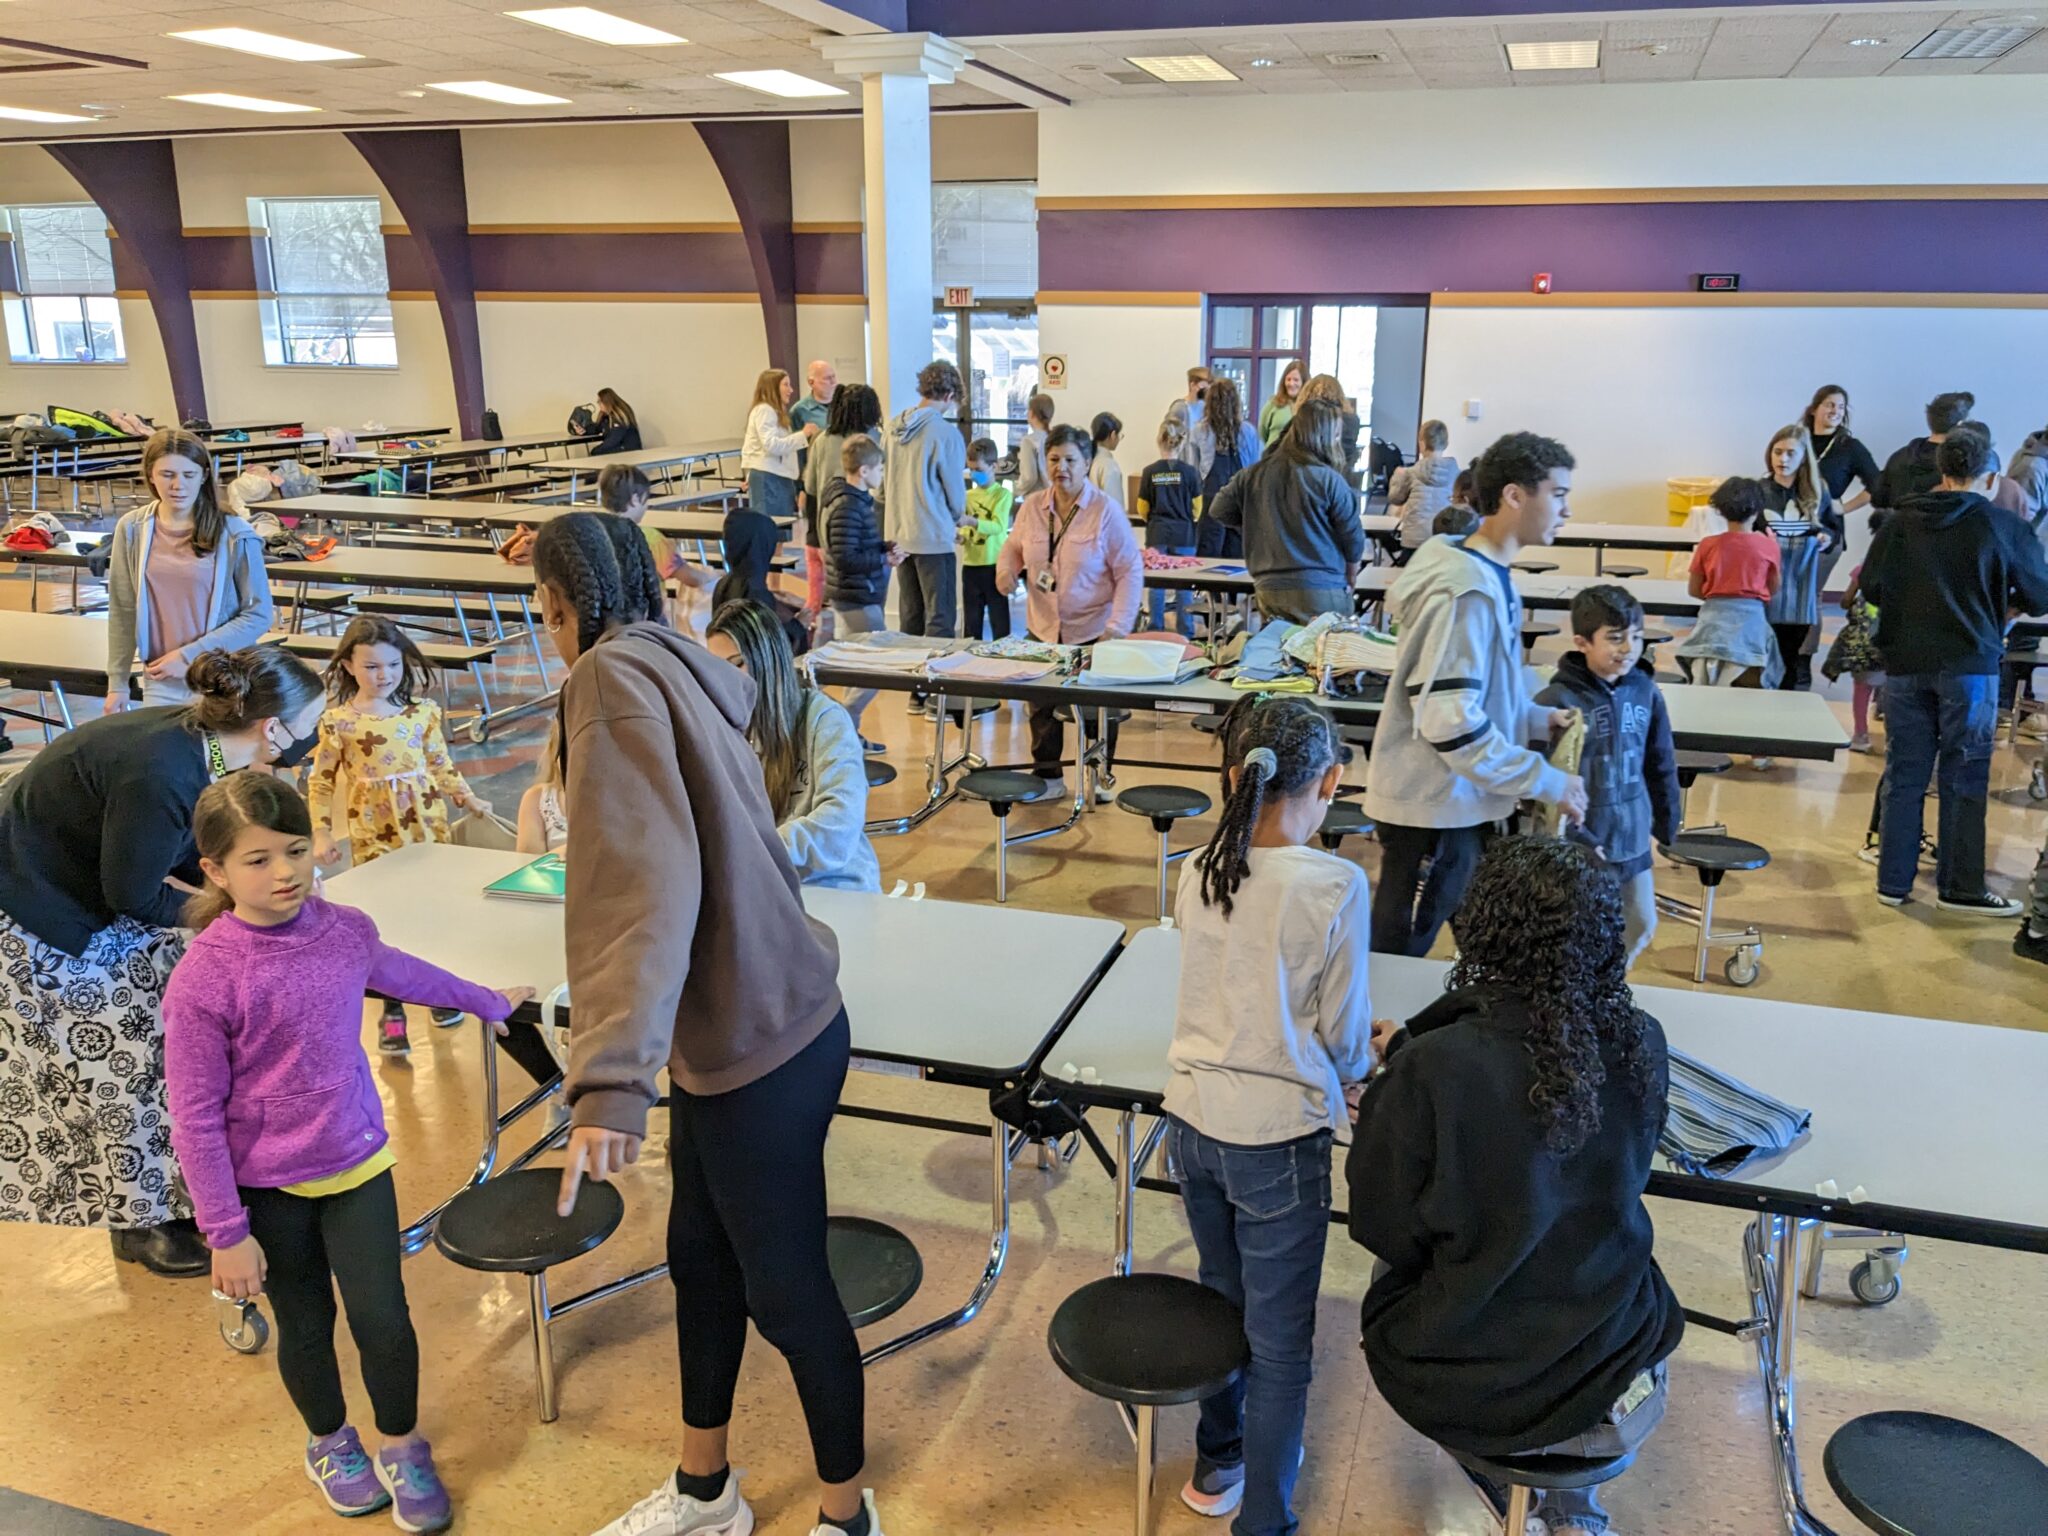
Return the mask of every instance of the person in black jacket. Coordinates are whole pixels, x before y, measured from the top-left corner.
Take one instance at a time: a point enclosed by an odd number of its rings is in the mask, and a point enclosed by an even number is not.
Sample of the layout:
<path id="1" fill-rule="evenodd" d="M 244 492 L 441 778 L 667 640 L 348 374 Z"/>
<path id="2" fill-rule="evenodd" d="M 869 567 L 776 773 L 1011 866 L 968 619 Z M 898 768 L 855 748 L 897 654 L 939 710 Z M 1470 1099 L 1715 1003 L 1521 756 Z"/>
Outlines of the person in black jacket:
<path id="1" fill-rule="evenodd" d="M 1877 507 L 1888 510 L 1902 506 L 1907 499 L 1939 489 L 1942 474 L 1937 464 L 1938 448 L 1951 432 L 1970 418 L 1975 404 L 1974 395 L 1964 390 L 1937 394 L 1926 406 L 1927 435 L 1912 440 L 1888 458 L 1873 498 Z"/>
<path id="2" fill-rule="evenodd" d="M 195 701 L 103 716 L 63 734 L 29 761 L 0 807 L 0 1013 L 13 1025 L 0 1052 L 0 1220 L 111 1228 L 115 1257 L 169 1276 L 206 1275 L 211 1266 L 167 1139 L 161 999 L 172 968 L 183 952 L 185 903 L 202 884 L 191 828 L 193 807 L 210 782 L 247 767 L 296 764 L 311 752 L 325 700 L 321 680 L 306 664 L 278 649 L 258 648 L 201 655 L 188 674 Z"/>
<path id="3" fill-rule="evenodd" d="M 823 489 L 822 540 L 826 555 L 826 600 L 833 610 L 838 634 L 848 637 L 883 631 L 888 627 L 884 611 L 890 570 L 903 559 L 894 541 L 884 541 L 875 496 L 884 478 L 884 452 L 870 436 L 847 437 L 839 449 L 842 473 L 828 481 Z M 858 731 L 864 710 L 877 694 L 875 689 L 856 689 L 844 701 Z M 862 736 L 863 752 L 876 756 L 883 748 Z"/>
<path id="4" fill-rule="evenodd" d="M 590 456 L 641 450 L 642 442 L 636 415 L 629 403 L 608 387 L 597 392 L 593 425 L 600 439 L 587 450 Z"/>
<path id="5" fill-rule="evenodd" d="M 1665 1364 L 1684 1332 L 1682 1310 L 1652 1257 L 1653 1225 L 1642 1200 L 1666 1107 L 1669 1069 L 1662 1027 L 1635 1004 L 1624 977 L 1623 919 L 1616 884 L 1576 842 L 1523 837 L 1493 843 L 1453 923 L 1460 951 L 1446 995 L 1385 1040 L 1386 1067 L 1362 1094 L 1348 1167 L 1351 1236 L 1382 1262 L 1362 1306 L 1363 1345 L 1375 1384 L 1402 1419 L 1440 1445 L 1485 1457 L 1546 1453 L 1593 1459 L 1631 1455 L 1664 1414 Z M 1605 1532 L 1608 1520 L 1594 1489 L 1544 1492 L 1539 1513 L 1551 1531 Z"/>
<path id="6" fill-rule="evenodd" d="M 1654 665 L 1643 653 L 1644 612 L 1638 600 L 1623 586 L 1604 584 L 1581 589 L 1570 609 L 1574 649 L 1562 658 L 1550 684 L 1534 697 L 1538 705 L 1577 709 L 1584 720 L 1585 736 L 1577 770 L 1587 785 L 1588 809 L 1581 829 L 1621 884 L 1624 915 L 1625 969 L 1632 966 L 1656 932 L 1657 912 L 1652 870 L 1653 845 L 1668 844 L 1678 832 L 1680 794 L 1673 737 L 1666 705 L 1654 676 Z"/>
<path id="7" fill-rule="evenodd" d="M 777 616 L 789 638 L 793 656 L 803 654 L 808 647 L 808 632 L 793 611 L 796 605 L 781 598 L 767 583 L 786 531 L 768 515 L 743 505 L 725 515 L 722 538 L 726 571 L 713 588 L 712 607 L 714 613 L 728 601 L 752 601 Z"/>
<path id="8" fill-rule="evenodd" d="M 1990 473 L 1988 440 L 1976 431 L 1948 433 L 1938 449 L 1941 489 L 1907 499 L 1876 531 L 1860 580 L 1862 594 L 1879 610 L 1874 639 L 1884 658 L 1886 677 L 1886 767 L 1876 893 L 1885 905 L 1902 905 L 1911 895 L 1919 860 L 1925 792 L 1938 764 L 1937 904 L 1944 909 L 1993 918 L 2018 916 L 2021 905 L 1989 890 L 1985 882 L 1985 819 L 2005 630 L 2012 616 L 2048 612 L 2048 562 L 2027 523 L 1992 506 L 1984 496 Z"/>

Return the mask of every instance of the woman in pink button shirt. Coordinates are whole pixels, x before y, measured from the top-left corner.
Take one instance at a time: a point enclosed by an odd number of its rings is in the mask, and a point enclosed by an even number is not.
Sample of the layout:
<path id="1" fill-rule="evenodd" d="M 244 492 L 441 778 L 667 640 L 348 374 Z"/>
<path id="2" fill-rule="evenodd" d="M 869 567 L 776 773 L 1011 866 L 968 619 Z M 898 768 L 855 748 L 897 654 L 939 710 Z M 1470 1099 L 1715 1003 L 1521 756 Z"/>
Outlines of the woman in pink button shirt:
<path id="1" fill-rule="evenodd" d="M 1027 627 L 1033 639 L 1077 645 L 1127 636 L 1135 627 L 1142 593 L 1143 566 L 1140 546 L 1122 506 L 1088 480 L 1094 446 L 1088 435 L 1072 425 L 1051 430 L 1044 449 L 1048 487 L 1025 499 L 996 565 L 999 589 L 1009 591 L 1021 574 L 1027 582 Z M 1061 799 L 1066 793 L 1062 768 L 1064 730 L 1053 705 L 1043 703 L 1030 709 L 1030 728 L 1034 771 L 1047 782 L 1040 799 Z M 1113 758 L 1117 730 L 1113 718 L 1107 726 L 1107 746 Z"/>

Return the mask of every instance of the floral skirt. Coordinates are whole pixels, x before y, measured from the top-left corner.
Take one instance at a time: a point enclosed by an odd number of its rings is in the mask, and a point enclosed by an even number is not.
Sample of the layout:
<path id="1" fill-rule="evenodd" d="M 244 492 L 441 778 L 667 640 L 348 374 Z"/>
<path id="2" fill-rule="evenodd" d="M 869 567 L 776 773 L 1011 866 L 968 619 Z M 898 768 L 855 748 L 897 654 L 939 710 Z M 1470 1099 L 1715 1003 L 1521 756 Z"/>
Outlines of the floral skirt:
<path id="1" fill-rule="evenodd" d="M 81 958 L 51 947 L 0 913 L 0 1221 L 125 1228 L 153 1226 L 191 1215 L 170 1143 L 161 1003 L 172 968 L 185 949 L 187 934 L 122 918 L 93 936 Z"/>

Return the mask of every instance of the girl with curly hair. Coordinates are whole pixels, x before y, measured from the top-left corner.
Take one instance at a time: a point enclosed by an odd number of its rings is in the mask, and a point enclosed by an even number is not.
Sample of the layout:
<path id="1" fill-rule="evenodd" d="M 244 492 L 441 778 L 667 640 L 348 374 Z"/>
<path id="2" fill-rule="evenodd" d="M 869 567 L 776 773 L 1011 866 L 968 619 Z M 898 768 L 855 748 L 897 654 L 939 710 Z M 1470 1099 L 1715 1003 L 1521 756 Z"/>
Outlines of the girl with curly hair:
<path id="1" fill-rule="evenodd" d="M 1653 1227 L 1642 1200 L 1668 1096 L 1666 1045 L 1658 1022 L 1636 1007 L 1627 983 L 1619 884 L 1574 842 L 1519 837 L 1495 843 L 1483 859 L 1453 924 L 1460 951 L 1445 995 L 1385 1041 L 1386 1068 L 1363 1095 L 1348 1165 L 1351 1236 L 1382 1262 L 1362 1307 L 1364 1349 L 1377 1386 L 1405 1421 L 1449 1450 L 1491 1457 L 1533 1454 L 1609 1459 L 1632 1454 L 1664 1414 L 1666 1362 L 1684 1331 L 1679 1305 L 1652 1257 Z M 1609 1524 L 1594 1489 L 1543 1492 L 1536 1514 L 1552 1536 L 1603 1536 Z"/>

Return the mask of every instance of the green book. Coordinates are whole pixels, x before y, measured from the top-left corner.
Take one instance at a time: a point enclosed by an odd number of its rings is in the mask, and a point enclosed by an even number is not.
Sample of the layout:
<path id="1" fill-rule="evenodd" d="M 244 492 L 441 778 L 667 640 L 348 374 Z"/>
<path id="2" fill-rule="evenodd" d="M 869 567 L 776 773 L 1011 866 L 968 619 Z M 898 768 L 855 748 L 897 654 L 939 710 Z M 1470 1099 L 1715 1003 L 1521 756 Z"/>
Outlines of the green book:
<path id="1" fill-rule="evenodd" d="M 563 902 L 565 898 L 566 870 L 562 856 L 557 852 L 543 856 L 484 887 L 484 895 L 531 901 Z"/>

